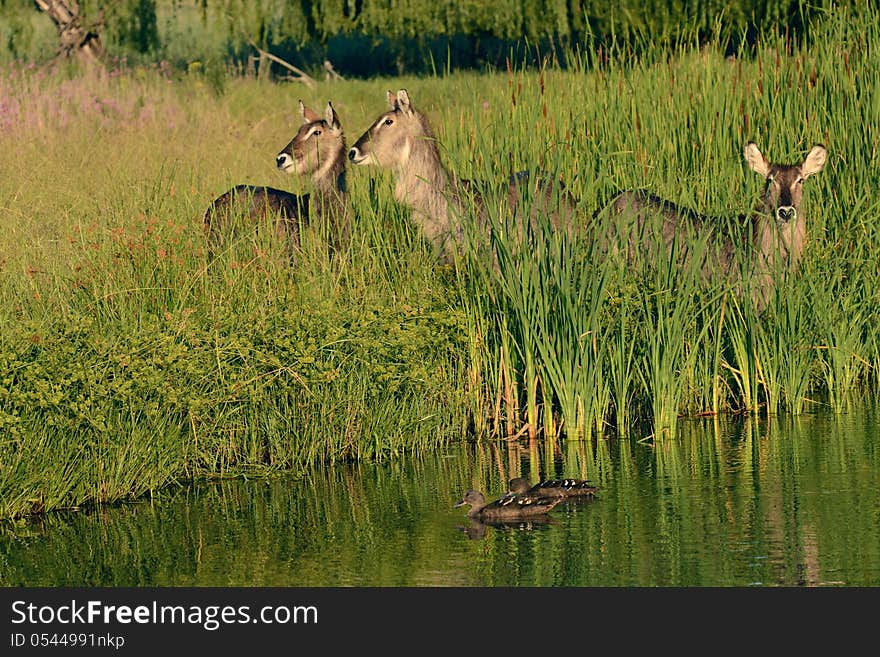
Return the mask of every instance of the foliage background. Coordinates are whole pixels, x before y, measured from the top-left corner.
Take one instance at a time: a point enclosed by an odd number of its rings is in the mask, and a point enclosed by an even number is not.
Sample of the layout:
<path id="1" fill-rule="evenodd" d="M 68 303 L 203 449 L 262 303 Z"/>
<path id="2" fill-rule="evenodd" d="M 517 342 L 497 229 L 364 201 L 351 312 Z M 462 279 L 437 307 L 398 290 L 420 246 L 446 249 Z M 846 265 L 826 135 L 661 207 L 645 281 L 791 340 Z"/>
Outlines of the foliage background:
<path id="1" fill-rule="evenodd" d="M 834 3 L 829 0 L 802 1 L 734 0 L 442 0 L 143 0 L 84 0 L 80 1 L 87 24 L 103 14 L 101 34 L 112 55 L 135 61 L 167 61 L 183 67 L 194 61 L 231 61 L 243 64 L 252 51 L 251 41 L 306 69 L 317 70 L 326 58 L 344 75 L 362 76 L 432 72 L 437 69 L 502 66 L 506 60 L 538 62 L 548 56 L 561 60 L 572 47 L 590 50 L 622 41 L 638 48 L 674 41 L 685 35 L 708 39 L 721 29 L 727 34 L 732 53 L 744 42 L 753 44 L 761 31 L 772 28 L 799 38 L 808 36 L 809 20 L 827 11 Z M 0 57 L 41 61 L 54 53 L 54 30 L 49 19 L 39 13 L 31 0 L 0 0 Z"/>

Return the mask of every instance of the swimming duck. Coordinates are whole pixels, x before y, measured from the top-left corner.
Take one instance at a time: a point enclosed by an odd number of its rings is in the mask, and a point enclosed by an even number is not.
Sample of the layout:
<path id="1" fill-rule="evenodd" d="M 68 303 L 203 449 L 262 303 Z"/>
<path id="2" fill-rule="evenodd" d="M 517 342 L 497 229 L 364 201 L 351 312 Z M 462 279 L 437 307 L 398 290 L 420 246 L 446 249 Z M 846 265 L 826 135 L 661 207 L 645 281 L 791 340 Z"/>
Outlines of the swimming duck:
<path id="1" fill-rule="evenodd" d="M 479 520 L 499 520 L 525 518 L 546 514 L 561 501 L 563 497 L 544 497 L 509 494 L 488 504 L 480 491 L 468 490 L 463 498 L 454 507 L 470 505 L 471 507 L 467 514 L 468 517 Z"/>
<path id="2" fill-rule="evenodd" d="M 555 498 L 593 496 L 598 489 L 589 482 L 582 480 L 571 479 L 545 480 L 531 485 L 528 479 L 521 477 L 509 480 L 509 495 L 543 498 Z"/>

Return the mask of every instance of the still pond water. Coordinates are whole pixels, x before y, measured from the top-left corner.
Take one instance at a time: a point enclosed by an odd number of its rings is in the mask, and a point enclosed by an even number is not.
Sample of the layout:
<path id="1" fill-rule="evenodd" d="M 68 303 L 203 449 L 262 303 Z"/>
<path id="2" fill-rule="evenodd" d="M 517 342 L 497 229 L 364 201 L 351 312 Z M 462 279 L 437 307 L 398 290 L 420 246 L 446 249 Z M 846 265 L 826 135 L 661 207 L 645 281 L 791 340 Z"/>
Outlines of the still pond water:
<path id="1" fill-rule="evenodd" d="M 15 586 L 618 586 L 880 585 L 880 418 L 874 405 L 840 417 L 822 414 L 766 420 L 686 421 L 676 439 L 657 446 L 621 439 L 550 444 L 460 443 L 434 453 L 377 464 L 326 467 L 304 478 L 204 483 L 162 492 L 151 500 L 85 512 L 56 513 L 37 521 L 3 529 L 0 538 L 0 585 Z M 563 476 L 589 479 L 601 488 L 595 500 L 557 506 L 547 523 L 508 527 L 482 526 L 467 520 L 464 508 L 452 508 L 467 488 L 478 488 L 494 499 L 505 489 L 507 478 L 520 475 L 546 478 Z"/>

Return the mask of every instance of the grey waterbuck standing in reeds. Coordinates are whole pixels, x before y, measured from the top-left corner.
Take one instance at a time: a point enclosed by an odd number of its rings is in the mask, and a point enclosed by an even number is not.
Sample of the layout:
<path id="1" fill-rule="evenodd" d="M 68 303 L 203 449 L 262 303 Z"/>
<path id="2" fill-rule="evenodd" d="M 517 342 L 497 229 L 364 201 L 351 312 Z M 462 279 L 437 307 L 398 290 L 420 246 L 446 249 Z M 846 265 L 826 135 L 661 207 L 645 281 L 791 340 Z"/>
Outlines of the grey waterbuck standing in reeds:
<path id="1" fill-rule="evenodd" d="M 347 238 L 348 226 L 346 195 L 346 145 L 342 127 L 332 104 L 328 102 L 323 118 L 299 101 L 303 123 L 295 136 L 276 156 L 276 167 L 286 173 L 309 176 L 314 186 L 314 193 L 298 195 L 266 186 L 238 185 L 214 200 L 204 215 L 204 226 L 211 243 L 215 243 L 231 232 L 236 217 L 251 225 L 263 221 L 275 221 L 276 230 L 288 239 L 291 246 L 298 245 L 300 226 L 309 224 L 326 226 L 336 247 Z"/>
<path id="2" fill-rule="evenodd" d="M 819 144 L 813 146 L 803 162 L 791 165 L 771 164 L 752 141 L 744 147 L 744 155 L 749 167 L 765 179 L 764 192 L 751 215 L 740 216 L 739 227 L 745 231 L 739 240 L 726 224 L 726 219 L 707 217 L 663 199 L 645 190 L 628 190 L 617 195 L 610 204 L 611 216 L 608 224 L 597 228 L 611 244 L 625 250 L 630 261 L 645 255 L 653 242 L 662 241 L 668 256 L 674 248 L 684 260 L 689 260 L 692 238 L 700 236 L 707 238 L 701 258 L 701 275 L 705 281 L 721 276 L 739 285 L 744 275 L 749 276 L 753 300 L 759 310 L 766 306 L 772 294 L 775 274 L 794 270 L 800 261 L 806 240 L 806 218 L 800 211 L 803 181 L 822 170 L 827 156 L 826 148 Z"/>
<path id="3" fill-rule="evenodd" d="M 349 159 L 358 166 L 371 164 L 392 169 L 395 174 L 395 199 L 412 209 L 412 217 L 443 262 L 452 263 L 456 249 L 461 249 L 466 239 L 464 217 L 474 213 L 482 234 L 474 237 L 485 242 L 489 232 L 487 207 L 489 186 L 456 177 L 443 165 L 436 138 L 426 116 L 415 109 L 407 92 L 404 88 L 396 94 L 387 92 L 390 110 L 380 115 L 349 151 Z M 531 221 L 541 211 L 546 212 L 555 228 L 571 226 L 576 203 L 560 183 L 522 172 L 510 177 L 500 194 L 514 215 L 527 190 L 532 196 Z"/>

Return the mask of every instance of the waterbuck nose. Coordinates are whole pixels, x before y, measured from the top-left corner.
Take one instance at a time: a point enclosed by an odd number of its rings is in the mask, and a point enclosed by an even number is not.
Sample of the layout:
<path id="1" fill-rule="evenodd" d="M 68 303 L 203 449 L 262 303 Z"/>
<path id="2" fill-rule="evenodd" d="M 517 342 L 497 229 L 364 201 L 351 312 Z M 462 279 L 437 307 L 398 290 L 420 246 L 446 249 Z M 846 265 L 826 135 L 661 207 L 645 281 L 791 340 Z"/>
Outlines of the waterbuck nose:
<path id="1" fill-rule="evenodd" d="M 795 219 L 796 215 L 796 209 L 791 206 L 780 206 L 777 210 L 777 216 L 779 221 L 786 222 L 790 221 Z"/>
<path id="2" fill-rule="evenodd" d="M 289 165 L 291 158 L 289 154 L 281 152 L 276 158 L 276 165 L 278 169 L 283 169 Z"/>
<path id="3" fill-rule="evenodd" d="M 359 156 L 359 152 L 357 148 L 358 147 L 353 147 L 348 151 L 348 156 L 349 160 L 354 161 Z"/>

